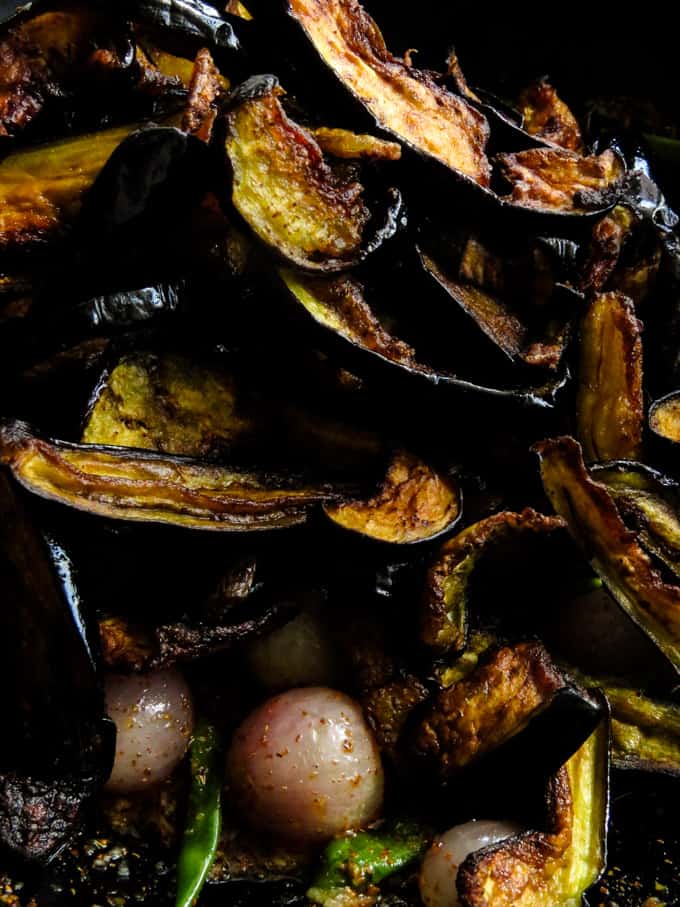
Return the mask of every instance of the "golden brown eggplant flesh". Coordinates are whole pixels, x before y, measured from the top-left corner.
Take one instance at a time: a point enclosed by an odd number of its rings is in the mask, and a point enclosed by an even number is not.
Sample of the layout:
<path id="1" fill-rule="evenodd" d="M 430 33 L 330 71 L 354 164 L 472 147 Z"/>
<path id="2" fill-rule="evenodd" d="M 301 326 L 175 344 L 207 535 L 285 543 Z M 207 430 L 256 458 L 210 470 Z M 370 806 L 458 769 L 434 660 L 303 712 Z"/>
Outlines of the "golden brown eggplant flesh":
<path id="1" fill-rule="evenodd" d="M 675 391 L 655 401 L 650 409 L 649 416 L 649 427 L 655 434 L 664 439 L 676 443 L 680 442 L 680 392 Z"/>
<path id="2" fill-rule="evenodd" d="M 587 461 L 602 461 L 637 458 L 641 452 L 644 416 L 642 350 L 642 325 L 636 317 L 632 301 L 619 293 L 599 293 L 590 303 L 581 323 L 580 365 L 577 404 L 577 421 L 578 435 Z"/>
<path id="3" fill-rule="evenodd" d="M 540 211 L 569 214 L 581 214 L 611 206 L 616 200 L 617 185 L 624 174 L 624 167 L 618 155 L 609 149 L 596 156 L 583 157 L 571 151 L 547 148 L 537 148 L 514 153 L 499 154 L 497 158 L 500 175 L 509 183 L 511 190 L 509 196 L 500 196 L 516 206 Z"/>
<path id="4" fill-rule="evenodd" d="M 523 127 L 528 134 L 554 145 L 579 153 L 583 151 L 583 139 L 579 125 L 574 115 L 567 105 L 558 95 L 555 89 L 545 78 L 528 86 L 521 93 L 517 106 L 523 118 Z"/>
<path id="5" fill-rule="evenodd" d="M 526 750 L 530 740 L 544 739 L 547 745 L 542 745 L 542 758 L 552 772 L 582 744 L 599 719 L 600 707 L 585 691 L 577 689 L 568 677 L 552 662 L 548 653 L 540 642 L 524 642 L 500 647 L 485 653 L 474 670 L 438 694 L 429 702 L 413 731 L 412 743 L 414 751 L 434 775 L 444 782 L 483 758 L 488 761 L 492 754 L 510 761 L 509 752 L 518 766 L 529 757 Z M 561 729 L 561 740 L 555 741 L 545 723 Z"/>
<path id="6" fill-rule="evenodd" d="M 485 117 L 468 102 L 443 88 L 430 73 L 416 68 L 389 52 L 377 25 L 356 0 L 288 0 L 289 15 L 300 25 L 319 57 L 345 87 L 371 115 L 379 127 L 418 152 L 441 163 L 459 176 L 485 187 L 490 183 L 490 167 L 485 152 L 489 131 Z"/>
<path id="7" fill-rule="evenodd" d="M 421 459 L 404 451 L 399 451 L 392 458 L 384 480 L 376 495 L 367 500 L 356 500 L 325 506 L 325 513 L 336 525 L 371 539 L 396 544 L 408 544 L 430 540 L 451 528 L 461 515 L 462 502 L 460 489 L 453 479 L 436 471 Z"/>
<path id="8" fill-rule="evenodd" d="M 534 447 L 541 460 L 541 474 L 545 490 L 556 512 L 563 517 L 572 536 L 583 550 L 591 565 L 622 609 L 653 641 L 675 669 L 680 673 L 680 587 L 666 582 L 633 532 L 628 529 L 619 512 L 614 498 L 606 486 L 592 478 L 585 466 L 580 445 L 571 437 L 560 437 L 543 441 Z"/>
<path id="9" fill-rule="evenodd" d="M 282 477 L 208 464 L 195 459 L 176 457 L 128 448 L 73 444 L 40 438 L 23 422 L 0 423 L 0 461 L 11 469 L 17 481 L 34 494 L 85 512 L 111 518 L 217 531 L 247 531 L 288 527 L 305 523 L 315 505 L 343 498 L 343 493 L 329 486 L 309 484 L 290 476 Z"/>
<path id="10" fill-rule="evenodd" d="M 438 653 L 461 653 L 466 646 L 467 639 L 470 586 L 475 571 L 489 548 L 515 536 L 550 533 L 565 528 L 562 519 L 544 515 L 528 507 L 520 513 L 505 511 L 490 516 L 468 527 L 444 543 L 428 570 L 421 608 L 421 640 Z"/>
<path id="11" fill-rule="evenodd" d="M 598 880 L 606 865 L 606 838 L 608 815 L 609 734 L 606 719 L 549 782 L 546 799 L 547 813 L 547 830 L 525 832 L 471 854 L 462 864 L 458 874 L 457 887 L 461 905 L 469 907 L 580 907 L 583 893 Z"/>
<path id="12" fill-rule="evenodd" d="M 254 76 L 232 93 L 227 114 L 226 152 L 232 176 L 231 201 L 243 220 L 262 242 L 284 259 L 305 269 L 327 271 L 344 269 L 356 264 L 372 251 L 383 226 L 376 233 L 371 226 L 372 215 L 365 198 L 364 187 L 355 179 L 331 167 L 312 133 L 296 124 L 285 112 L 280 99 L 284 93 L 273 76 Z"/>
<path id="13" fill-rule="evenodd" d="M 0 252 L 18 251 L 58 238 L 73 221 L 80 210 L 85 192 L 89 189 L 113 152 L 139 126 L 127 125 L 11 153 L 0 162 Z"/>

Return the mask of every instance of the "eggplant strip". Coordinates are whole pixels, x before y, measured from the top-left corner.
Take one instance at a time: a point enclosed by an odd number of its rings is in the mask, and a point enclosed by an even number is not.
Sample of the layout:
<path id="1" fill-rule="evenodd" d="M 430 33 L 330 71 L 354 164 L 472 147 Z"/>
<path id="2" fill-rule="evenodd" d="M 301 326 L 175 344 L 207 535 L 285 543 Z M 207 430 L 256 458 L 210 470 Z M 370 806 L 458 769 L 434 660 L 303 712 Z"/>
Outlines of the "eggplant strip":
<path id="1" fill-rule="evenodd" d="M 550 782 L 547 794 L 548 830 L 526 832 L 471 854 L 462 864 L 458 874 L 457 885 L 459 896 L 464 907 L 576 907 L 582 903 L 582 894 L 600 877 L 606 862 L 606 832 L 608 817 L 608 724 L 604 721 Z"/>
<path id="2" fill-rule="evenodd" d="M 480 559 L 490 547 L 516 535 L 551 533 L 566 526 L 561 518 L 543 515 L 529 508 L 519 513 L 505 511 L 491 516 L 468 527 L 443 545 L 428 570 L 421 609 L 421 638 L 425 644 L 441 653 L 449 652 L 458 653 L 464 649 L 467 641 L 470 582 Z"/>
<path id="3" fill-rule="evenodd" d="M 534 448 L 541 459 L 541 475 L 546 492 L 556 512 L 564 519 L 571 534 L 584 551 L 591 565 L 620 606 L 656 644 L 676 670 L 680 673 L 680 588 L 665 582 L 638 541 L 634 533 L 628 530 L 618 511 L 614 500 L 606 486 L 592 479 L 585 467 L 580 446 L 573 438 L 563 437 L 542 441 Z"/>
<path id="4" fill-rule="evenodd" d="M 566 213 L 581 213 L 610 206 L 615 197 L 615 186 L 623 175 L 624 169 L 620 159 L 613 151 L 608 150 L 597 156 L 583 157 L 570 151 L 547 148 L 536 148 L 512 154 L 501 154 L 497 157 L 500 173 L 511 186 L 510 202 L 515 205 L 532 209 Z"/>
<path id="5" fill-rule="evenodd" d="M 583 152 L 583 140 L 580 128 L 574 115 L 566 104 L 559 97 L 555 89 L 547 80 L 543 79 L 527 87 L 520 96 L 518 106 L 523 119 L 523 128 L 528 134 L 560 147 L 579 153 Z"/>
<path id="6" fill-rule="evenodd" d="M 139 126 L 127 125 L 88 135 L 71 138 L 49 145 L 14 152 L 0 162 L 0 251 L 14 251 L 53 239 L 75 218 L 81 207 L 84 194 L 91 186 L 113 152 Z"/>
<path id="7" fill-rule="evenodd" d="M 598 294 L 590 304 L 581 324 L 580 370 L 577 406 L 578 435 L 587 460 L 605 461 L 619 459 L 637 459 L 641 450 L 644 415 L 642 376 L 642 326 L 636 317 L 634 307 L 630 300 L 618 293 Z"/>
<path id="8" fill-rule="evenodd" d="M 490 184 L 490 168 L 485 153 L 489 130 L 485 117 L 463 99 L 445 90 L 430 73 L 417 69 L 390 53 L 376 24 L 356 0 L 288 0 L 289 13 L 302 28 L 318 54 L 340 81 L 375 119 L 377 125 L 417 151 L 440 162 L 453 171 L 485 187 Z"/>
<path id="9" fill-rule="evenodd" d="M 401 159 L 401 145 L 366 134 L 357 134 L 344 129 L 320 127 L 310 131 L 324 153 L 340 158 L 351 159 L 363 159 L 395 161 Z"/>
<path id="10" fill-rule="evenodd" d="M 128 448 L 103 448 L 40 439 L 23 423 L 0 423 L 0 460 L 11 468 L 17 480 L 32 493 L 86 512 L 117 519 L 159 523 L 218 531 L 244 531 L 292 526 L 306 522 L 312 506 L 342 497 L 328 486 L 307 486 L 295 481 L 205 464 L 188 458 L 166 456 Z"/>
<path id="11" fill-rule="evenodd" d="M 676 391 L 655 401 L 650 409 L 649 416 L 649 425 L 651 430 L 660 437 L 674 443 L 680 443 L 680 393 Z"/>
<path id="12" fill-rule="evenodd" d="M 324 159 L 322 151 L 311 133 L 295 124 L 286 114 L 279 99 L 283 92 L 273 78 L 255 76 L 239 87 L 232 96 L 231 108 L 227 115 L 228 132 L 226 149 L 232 172 L 232 201 L 238 212 L 258 238 L 287 260 L 309 270 L 334 270 L 350 266 L 363 257 L 365 244 L 364 235 L 371 215 L 363 199 L 363 188 L 358 182 L 336 175 Z"/>
<path id="13" fill-rule="evenodd" d="M 461 491 L 451 480 L 438 473 L 417 457 L 401 451 L 392 460 L 381 488 L 375 496 L 365 501 L 353 501 L 325 506 L 326 515 L 339 526 L 377 540 L 400 544 L 406 544 L 429 540 L 450 528 L 461 514 Z"/>

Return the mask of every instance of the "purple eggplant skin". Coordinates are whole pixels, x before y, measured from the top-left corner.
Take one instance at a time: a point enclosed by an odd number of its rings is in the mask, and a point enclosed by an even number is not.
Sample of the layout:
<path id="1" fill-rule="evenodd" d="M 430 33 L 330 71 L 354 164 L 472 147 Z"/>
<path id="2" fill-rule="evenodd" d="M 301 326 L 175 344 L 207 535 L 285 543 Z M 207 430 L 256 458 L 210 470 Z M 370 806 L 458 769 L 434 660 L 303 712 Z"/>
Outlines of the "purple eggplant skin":
<path id="1" fill-rule="evenodd" d="M 109 776 L 113 760 L 115 729 L 106 715 L 92 648 L 87 635 L 70 558 L 57 541 L 44 535 L 34 523 L 24 498 L 5 470 L 0 471 L 0 590 L 4 604 L 0 618 L 0 630 L 6 649 L 0 662 L 1 689 L 16 691 L 7 700 L 3 718 L 3 743 L 0 753 L 0 846 L 14 857 L 46 863 L 68 842 L 77 827 L 84 806 Z"/>

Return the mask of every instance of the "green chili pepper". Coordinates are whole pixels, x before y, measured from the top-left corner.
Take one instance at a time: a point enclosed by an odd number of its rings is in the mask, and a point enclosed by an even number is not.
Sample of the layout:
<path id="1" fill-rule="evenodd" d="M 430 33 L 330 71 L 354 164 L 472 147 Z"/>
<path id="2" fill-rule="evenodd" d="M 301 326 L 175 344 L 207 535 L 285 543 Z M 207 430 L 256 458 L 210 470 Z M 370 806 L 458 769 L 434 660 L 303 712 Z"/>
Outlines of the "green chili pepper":
<path id="1" fill-rule="evenodd" d="M 401 821 L 379 829 L 339 838 L 328 844 L 322 858 L 321 867 L 307 895 L 310 900 L 325 907 L 352 903 L 352 895 L 365 891 L 401 869 L 421 855 L 428 844 L 429 836 L 423 828 L 413 823 Z"/>
<path id="2" fill-rule="evenodd" d="M 190 749 L 191 774 L 192 778 L 185 830 L 177 865 L 177 886 L 176 907 L 192 907 L 196 902 L 214 860 L 221 829 L 221 796 L 223 765 L 217 732 L 214 726 L 202 720 L 197 725 Z"/>

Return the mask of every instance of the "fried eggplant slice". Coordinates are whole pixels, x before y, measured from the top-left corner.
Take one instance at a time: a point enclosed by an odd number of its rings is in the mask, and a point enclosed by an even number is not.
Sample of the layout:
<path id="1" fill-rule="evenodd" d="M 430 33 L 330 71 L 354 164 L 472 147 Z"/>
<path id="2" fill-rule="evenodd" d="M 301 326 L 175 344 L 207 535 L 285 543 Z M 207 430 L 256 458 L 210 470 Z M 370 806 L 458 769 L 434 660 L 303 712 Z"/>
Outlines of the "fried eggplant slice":
<path id="1" fill-rule="evenodd" d="M 345 276 L 329 278 L 311 276 L 291 269 L 281 269 L 279 273 L 297 311 L 305 315 L 304 322 L 318 327 L 327 345 L 338 347 L 370 368 L 395 374 L 395 370 L 425 386 L 456 388 L 461 391 L 469 391 L 542 407 L 549 407 L 564 383 L 564 374 L 535 387 L 489 387 L 440 369 L 433 368 L 418 358 L 414 349 L 385 328 L 367 301 L 364 287 L 358 280 Z"/>
<path id="2" fill-rule="evenodd" d="M 675 391 L 655 401 L 652 405 L 649 412 L 649 427 L 655 434 L 664 439 L 674 443 L 680 442 L 680 392 Z"/>
<path id="3" fill-rule="evenodd" d="M 387 235 L 379 229 L 371 234 L 371 212 L 365 200 L 364 187 L 354 179 L 331 169 L 312 133 L 294 123 L 286 114 L 280 100 L 283 93 L 274 77 L 255 75 L 232 93 L 227 114 L 226 151 L 232 175 L 231 198 L 233 205 L 256 236 L 285 260 L 309 270 L 333 271 L 350 267 L 367 256 Z"/>
<path id="4" fill-rule="evenodd" d="M 519 765 L 523 760 L 532 759 L 536 763 L 536 751 L 531 755 L 529 741 L 533 738 L 542 751 L 540 761 L 551 773 L 582 744 L 598 721 L 600 708 L 590 695 L 574 686 L 569 678 L 553 664 L 545 648 L 538 642 L 524 642 L 509 646 L 502 646 L 486 654 L 474 670 L 440 693 L 429 703 L 413 734 L 413 749 L 436 776 L 445 781 L 454 777 L 457 773 L 503 747 L 504 758 L 508 758 L 508 746 L 512 746 Z M 557 740 L 548 730 L 548 725 L 560 729 Z"/>
<path id="5" fill-rule="evenodd" d="M 454 173 L 484 187 L 490 184 L 490 167 L 485 152 L 489 129 L 485 117 L 464 99 L 449 92 L 439 84 L 431 73 L 411 67 L 408 62 L 393 55 L 387 48 L 379 28 L 356 0 L 288 0 L 288 13 L 301 27 L 322 61 L 350 93 L 371 115 L 378 126 L 415 151 L 442 164 Z"/>
<path id="6" fill-rule="evenodd" d="M 607 150 L 596 156 L 584 157 L 567 150 L 544 148 L 536 148 L 509 154 L 500 154 L 497 158 L 500 173 L 511 186 L 511 193 L 500 197 L 516 206 L 539 211 L 569 214 L 582 214 L 611 207 L 616 202 L 617 184 L 624 175 L 624 167 L 618 155 L 613 150 Z"/>
<path id="7" fill-rule="evenodd" d="M 581 153 L 584 147 L 582 134 L 576 118 L 564 101 L 559 97 L 555 89 L 545 78 L 529 86 L 521 93 L 518 104 L 519 111 L 523 117 L 523 127 L 528 134 L 568 150 Z"/>
<path id="8" fill-rule="evenodd" d="M 92 134 L 62 140 L 53 144 L 20 150 L 10 154 L 0 162 L 0 252 L 18 251 L 59 237 L 65 228 L 73 221 L 80 210 L 85 192 L 89 189 L 114 151 L 139 126 L 127 125 Z"/>
<path id="9" fill-rule="evenodd" d="M 421 252 L 420 257 L 425 269 L 457 304 L 477 325 L 480 329 L 511 361 L 538 367 L 555 369 L 559 366 L 569 338 L 569 324 L 564 318 L 557 318 L 547 324 L 544 331 L 538 332 L 530 323 L 531 319 L 527 313 L 520 313 L 498 295 L 463 279 L 462 274 L 469 273 L 470 259 L 473 253 L 468 243 L 461 264 L 461 276 L 456 280 L 428 254 Z"/>
<path id="10" fill-rule="evenodd" d="M 609 795 L 608 791 L 609 747 L 607 724 L 604 720 L 588 739 L 550 781 L 547 793 L 547 830 L 526 832 L 471 854 L 462 864 L 458 874 L 457 887 L 461 903 L 468 907 L 579 907 L 584 892 L 600 877 L 605 865 Z"/>
<path id="11" fill-rule="evenodd" d="M 357 488 L 340 490 L 320 484 L 310 485 L 292 476 L 282 477 L 266 473 L 258 474 L 224 466 L 212 466 L 198 460 L 121 447 L 102 447 L 42 439 L 22 422 L 0 423 L 0 462 L 10 467 L 16 479 L 32 493 L 82 511 L 110 518 L 218 531 L 248 531 L 288 527 L 305 523 L 315 505 L 339 499 Z"/>
<path id="12" fill-rule="evenodd" d="M 376 495 L 367 500 L 353 501 L 325 506 L 325 512 L 332 522 L 346 529 L 372 539 L 395 544 L 408 544 L 430 540 L 452 527 L 461 514 L 461 491 L 451 478 L 439 473 L 419 458 L 402 450 L 392 457 L 383 483 Z"/>
<path id="13" fill-rule="evenodd" d="M 676 671 L 680 672 L 680 587 L 666 583 L 633 532 L 628 529 L 617 508 L 614 498 L 605 485 L 594 480 L 585 467 L 580 446 L 574 439 L 566 436 L 540 442 L 534 449 L 540 457 L 542 478 L 545 490 L 556 512 L 563 517 L 572 536 L 583 550 L 591 565 L 619 605 L 656 645 Z"/>
<path id="14" fill-rule="evenodd" d="M 197 54 L 192 74 L 187 102 L 183 116 L 182 125 L 183 130 L 207 143 L 211 140 L 214 123 L 217 117 L 217 103 L 221 95 L 227 88 L 226 82 L 221 76 L 207 48 L 202 48 Z"/>
<path id="15" fill-rule="evenodd" d="M 9 474 L 3 468 L 0 472 L 0 584 L 4 605 L 0 625 L 5 646 L 0 673 L 4 690 L 18 692 L 8 697 L 5 704 L 3 745 L 0 757 L 0 842 L 13 853 L 24 858 L 46 862 L 66 843 L 76 828 L 84 806 L 108 778 L 113 758 L 113 727 L 105 716 L 104 701 L 85 628 L 83 611 L 70 559 L 64 549 L 39 531 Z"/>
<path id="16" fill-rule="evenodd" d="M 488 548 L 515 536 L 550 533 L 565 527 L 562 519 L 544 515 L 530 508 L 518 513 L 506 511 L 492 515 L 470 526 L 443 544 L 427 573 L 421 609 L 421 640 L 438 653 L 461 653 L 466 646 L 468 631 L 469 589 L 474 572 Z"/>
<path id="17" fill-rule="evenodd" d="M 591 302 L 581 322 L 580 368 L 577 404 L 577 420 L 578 434 L 587 461 L 601 461 L 637 458 L 641 451 L 644 416 L 642 357 L 642 325 L 636 317 L 633 302 L 619 293 L 599 293 Z"/>

